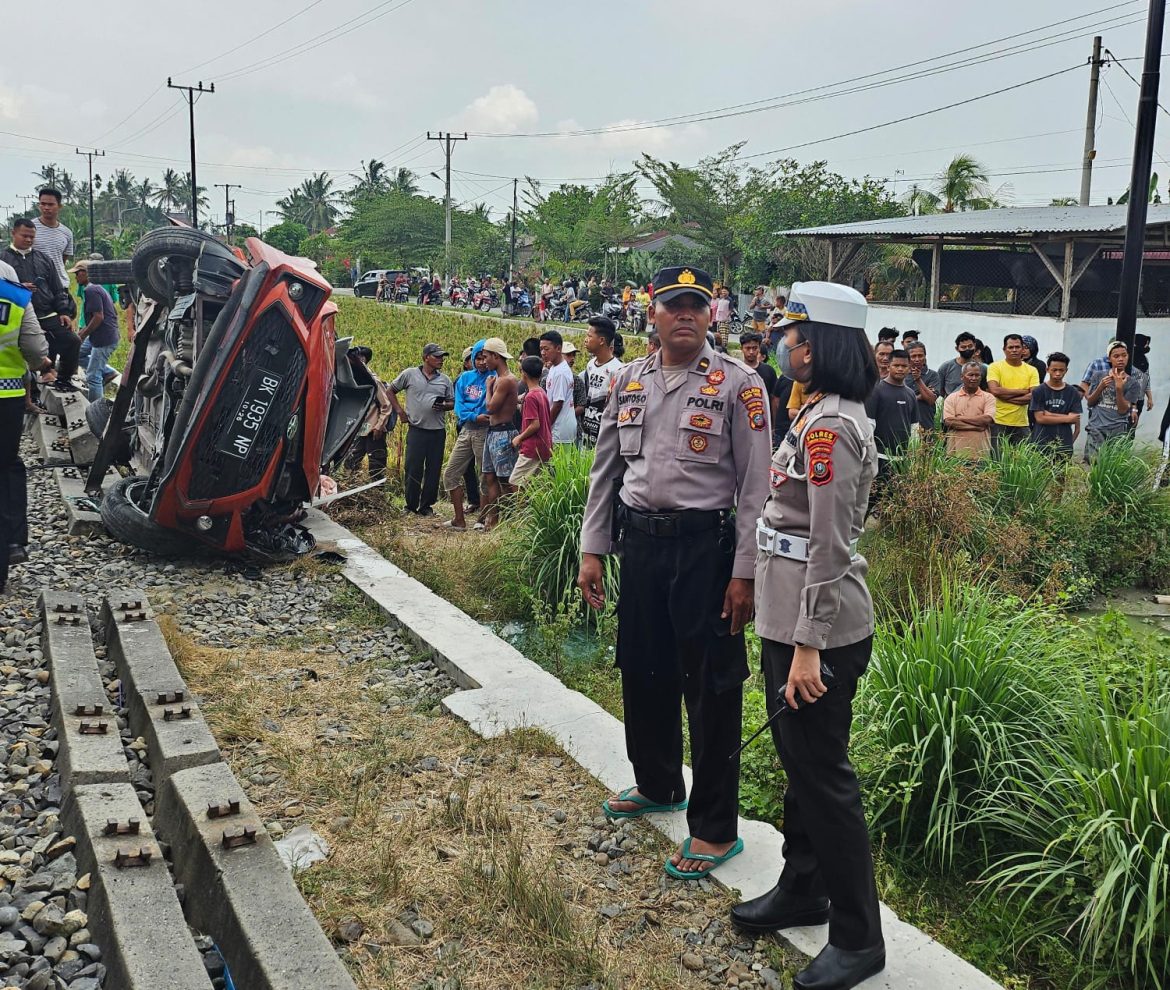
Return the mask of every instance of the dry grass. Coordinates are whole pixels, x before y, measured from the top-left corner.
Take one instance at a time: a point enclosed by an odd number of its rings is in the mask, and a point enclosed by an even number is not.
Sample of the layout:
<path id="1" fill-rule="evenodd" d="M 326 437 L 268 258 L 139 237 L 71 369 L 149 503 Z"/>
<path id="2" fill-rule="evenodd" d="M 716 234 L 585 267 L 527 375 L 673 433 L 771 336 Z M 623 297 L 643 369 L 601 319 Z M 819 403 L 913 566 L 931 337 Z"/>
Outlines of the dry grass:
<path id="1" fill-rule="evenodd" d="M 632 874 L 612 874 L 584 849 L 604 792 L 544 734 L 528 730 L 485 742 L 461 724 L 395 689 L 394 674 L 369 664 L 341 665 L 335 654 L 294 650 L 212 649 L 197 645 L 164 619 L 167 641 L 236 773 L 265 820 L 289 827 L 303 821 L 327 838 L 334 851 L 328 861 L 298 875 L 298 883 L 328 934 L 336 938 L 342 921 L 357 918 L 365 931 L 350 948 L 350 967 L 362 989 L 427 988 L 698 987 L 708 984 L 681 966 L 681 929 L 694 927 L 694 914 L 724 918 L 732 898 L 718 891 L 688 896 L 662 880 L 661 861 L 670 848 L 649 826 L 639 826 Z M 416 916 L 434 923 L 434 935 L 418 946 L 398 946 L 395 933 Z M 602 905 L 621 905 L 612 920 L 598 913 Z M 437 771 L 420 767 L 426 757 L 437 759 Z M 270 782 L 250 782 L 259 773 Z"/>

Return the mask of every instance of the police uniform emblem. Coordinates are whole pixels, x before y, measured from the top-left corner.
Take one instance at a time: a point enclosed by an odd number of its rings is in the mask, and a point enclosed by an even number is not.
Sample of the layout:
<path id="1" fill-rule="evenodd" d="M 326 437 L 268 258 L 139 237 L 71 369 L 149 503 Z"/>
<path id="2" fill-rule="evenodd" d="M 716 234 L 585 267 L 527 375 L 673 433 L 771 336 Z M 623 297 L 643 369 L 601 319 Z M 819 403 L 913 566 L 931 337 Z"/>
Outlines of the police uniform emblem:
<path id="1" fill-rule="evenodd" d="M 704 414 L 695 414 L 690 417 L 689 423 L 693 427 L 698 429 L 709 430 L 713 424 L 713 421 L 711 417 Z"/>
<path id="2" fill-rule="evenodd" d="M 764 430 L 766 423 L 766 419 L 763 410 L 756 410 L 750 414 L 750 424 L 754 430 Z"/>
<path id="3" fill-rule="evenodd" d="M 619 414 L 618 419 L 619 423 L 624 422 L 634 422 L 642 412 L 642 407 L 632 407 L 622 410 Z"/>
<path id="4" fill-rule="evenodd" d="M 624 390 L 626 392 L 636 392 L 645 390 L 643 385 L 640 381 L 634 380 L 627 384 Z"/>
<path id="5" fill-rule="evenodd" d="M 688 285 L 693 285 L 696 281 L 696 277 L 690 269 L 685 269 L 678 277 L 679 284 Z"/>
<path id="6" fill-rule="evenodd" d="M 808 477 L 811 484 L 818 486 L 828 484 L 833 478 L 832 459 L 832 450 L 837 438 L 837 432 L 827 429 L 813 429 L 805 436 L 805 445 L 808 455 Z"/>
<path id="7" fill-rule="evenodd" d="M 689 441 L 689 446 L 692 451 L 700 453 L 706 450 L 708 445 L 708 441 L 707 437 L 700 434 L 692 435 Z"/>
<path id="8" fill-rule="evenodd" d="M 700 388 L 700 393 L 709 396 L 717 396 L 721 393 L 717 386 L 709 385 L 705 385 Z"/>
<path id="9" fill-rule="evenodd" d="M 710 365 L 710 360 L 705 357 L 700 360 L 697 366 L 698 371 L 703 372 L 707 370 Z"/>
<path id="10" fill-rule="evenodd" d="M 706 379 L 709 384 L 718 385 L 725 381 L 726 377 L 725 373 L 721 370 L 717 369 L 709 373 Z"/>

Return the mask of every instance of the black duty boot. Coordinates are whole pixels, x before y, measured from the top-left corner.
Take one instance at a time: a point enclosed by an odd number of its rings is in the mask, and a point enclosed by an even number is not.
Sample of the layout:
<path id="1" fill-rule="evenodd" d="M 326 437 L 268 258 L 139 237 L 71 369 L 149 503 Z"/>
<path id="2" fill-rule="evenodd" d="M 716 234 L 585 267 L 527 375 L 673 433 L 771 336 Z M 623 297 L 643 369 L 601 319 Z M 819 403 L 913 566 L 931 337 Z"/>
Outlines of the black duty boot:
<path id="1" fill-rule="evenodd" d="M 748 932 L 763 933 L 787 928 L 819 925 L 827 922 L 829 917 L 829 902 L 827 898 L 797 895 L 781 890 L 778 885 L 765 894 L 732 907 L 730 914 L 731 919 L 736 926 Z"/>
<path id="2" fill-rule="evenodd" d="M 883 942 L 867 949 L 854 951 L 841 949 L 827 944 L 809 966 L 795 976 L 794 983 L 795 990 L 848 990 L 884 969 L 886 960 L 885 947 Z"/>

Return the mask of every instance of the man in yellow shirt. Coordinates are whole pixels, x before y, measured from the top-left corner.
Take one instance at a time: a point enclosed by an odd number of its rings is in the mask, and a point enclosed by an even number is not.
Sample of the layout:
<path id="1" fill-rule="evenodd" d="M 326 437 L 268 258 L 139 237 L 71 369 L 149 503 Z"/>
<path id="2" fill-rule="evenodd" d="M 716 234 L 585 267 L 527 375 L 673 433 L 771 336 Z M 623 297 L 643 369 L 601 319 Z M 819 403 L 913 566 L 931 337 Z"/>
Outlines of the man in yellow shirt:
<path id="1" fill-rule="evenodd" d="M 987 372 L 988 390 L 995 398 L 995 415 L 992 427 L 992 448 L 997 450 L 1004 444 L 1018 445 L 1029 438 L 1028 409 L 1032 392 L 1039 384 L 1039 376 L 1035 368 L 1023 361 L 1024 347 L 1021 335 L 1010 332 L 1004 339 L 1004 360 L 992 363 Z"/>

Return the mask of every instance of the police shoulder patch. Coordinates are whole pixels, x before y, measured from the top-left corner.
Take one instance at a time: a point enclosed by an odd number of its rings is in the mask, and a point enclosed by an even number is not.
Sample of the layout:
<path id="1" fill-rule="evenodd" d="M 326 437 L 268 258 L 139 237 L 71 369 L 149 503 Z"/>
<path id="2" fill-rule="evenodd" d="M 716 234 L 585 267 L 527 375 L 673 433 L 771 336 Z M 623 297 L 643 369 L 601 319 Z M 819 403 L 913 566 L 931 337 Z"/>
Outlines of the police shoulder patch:
<path id="1" fill-rule="evenodd" d="M 835 431 L 823 428 L 810 429 L 804 438 L 808 459 L 808 478 L 811 485 L 820 486 L 828 484 L 833 478 L 832 451 L 839 435 Z"/>

